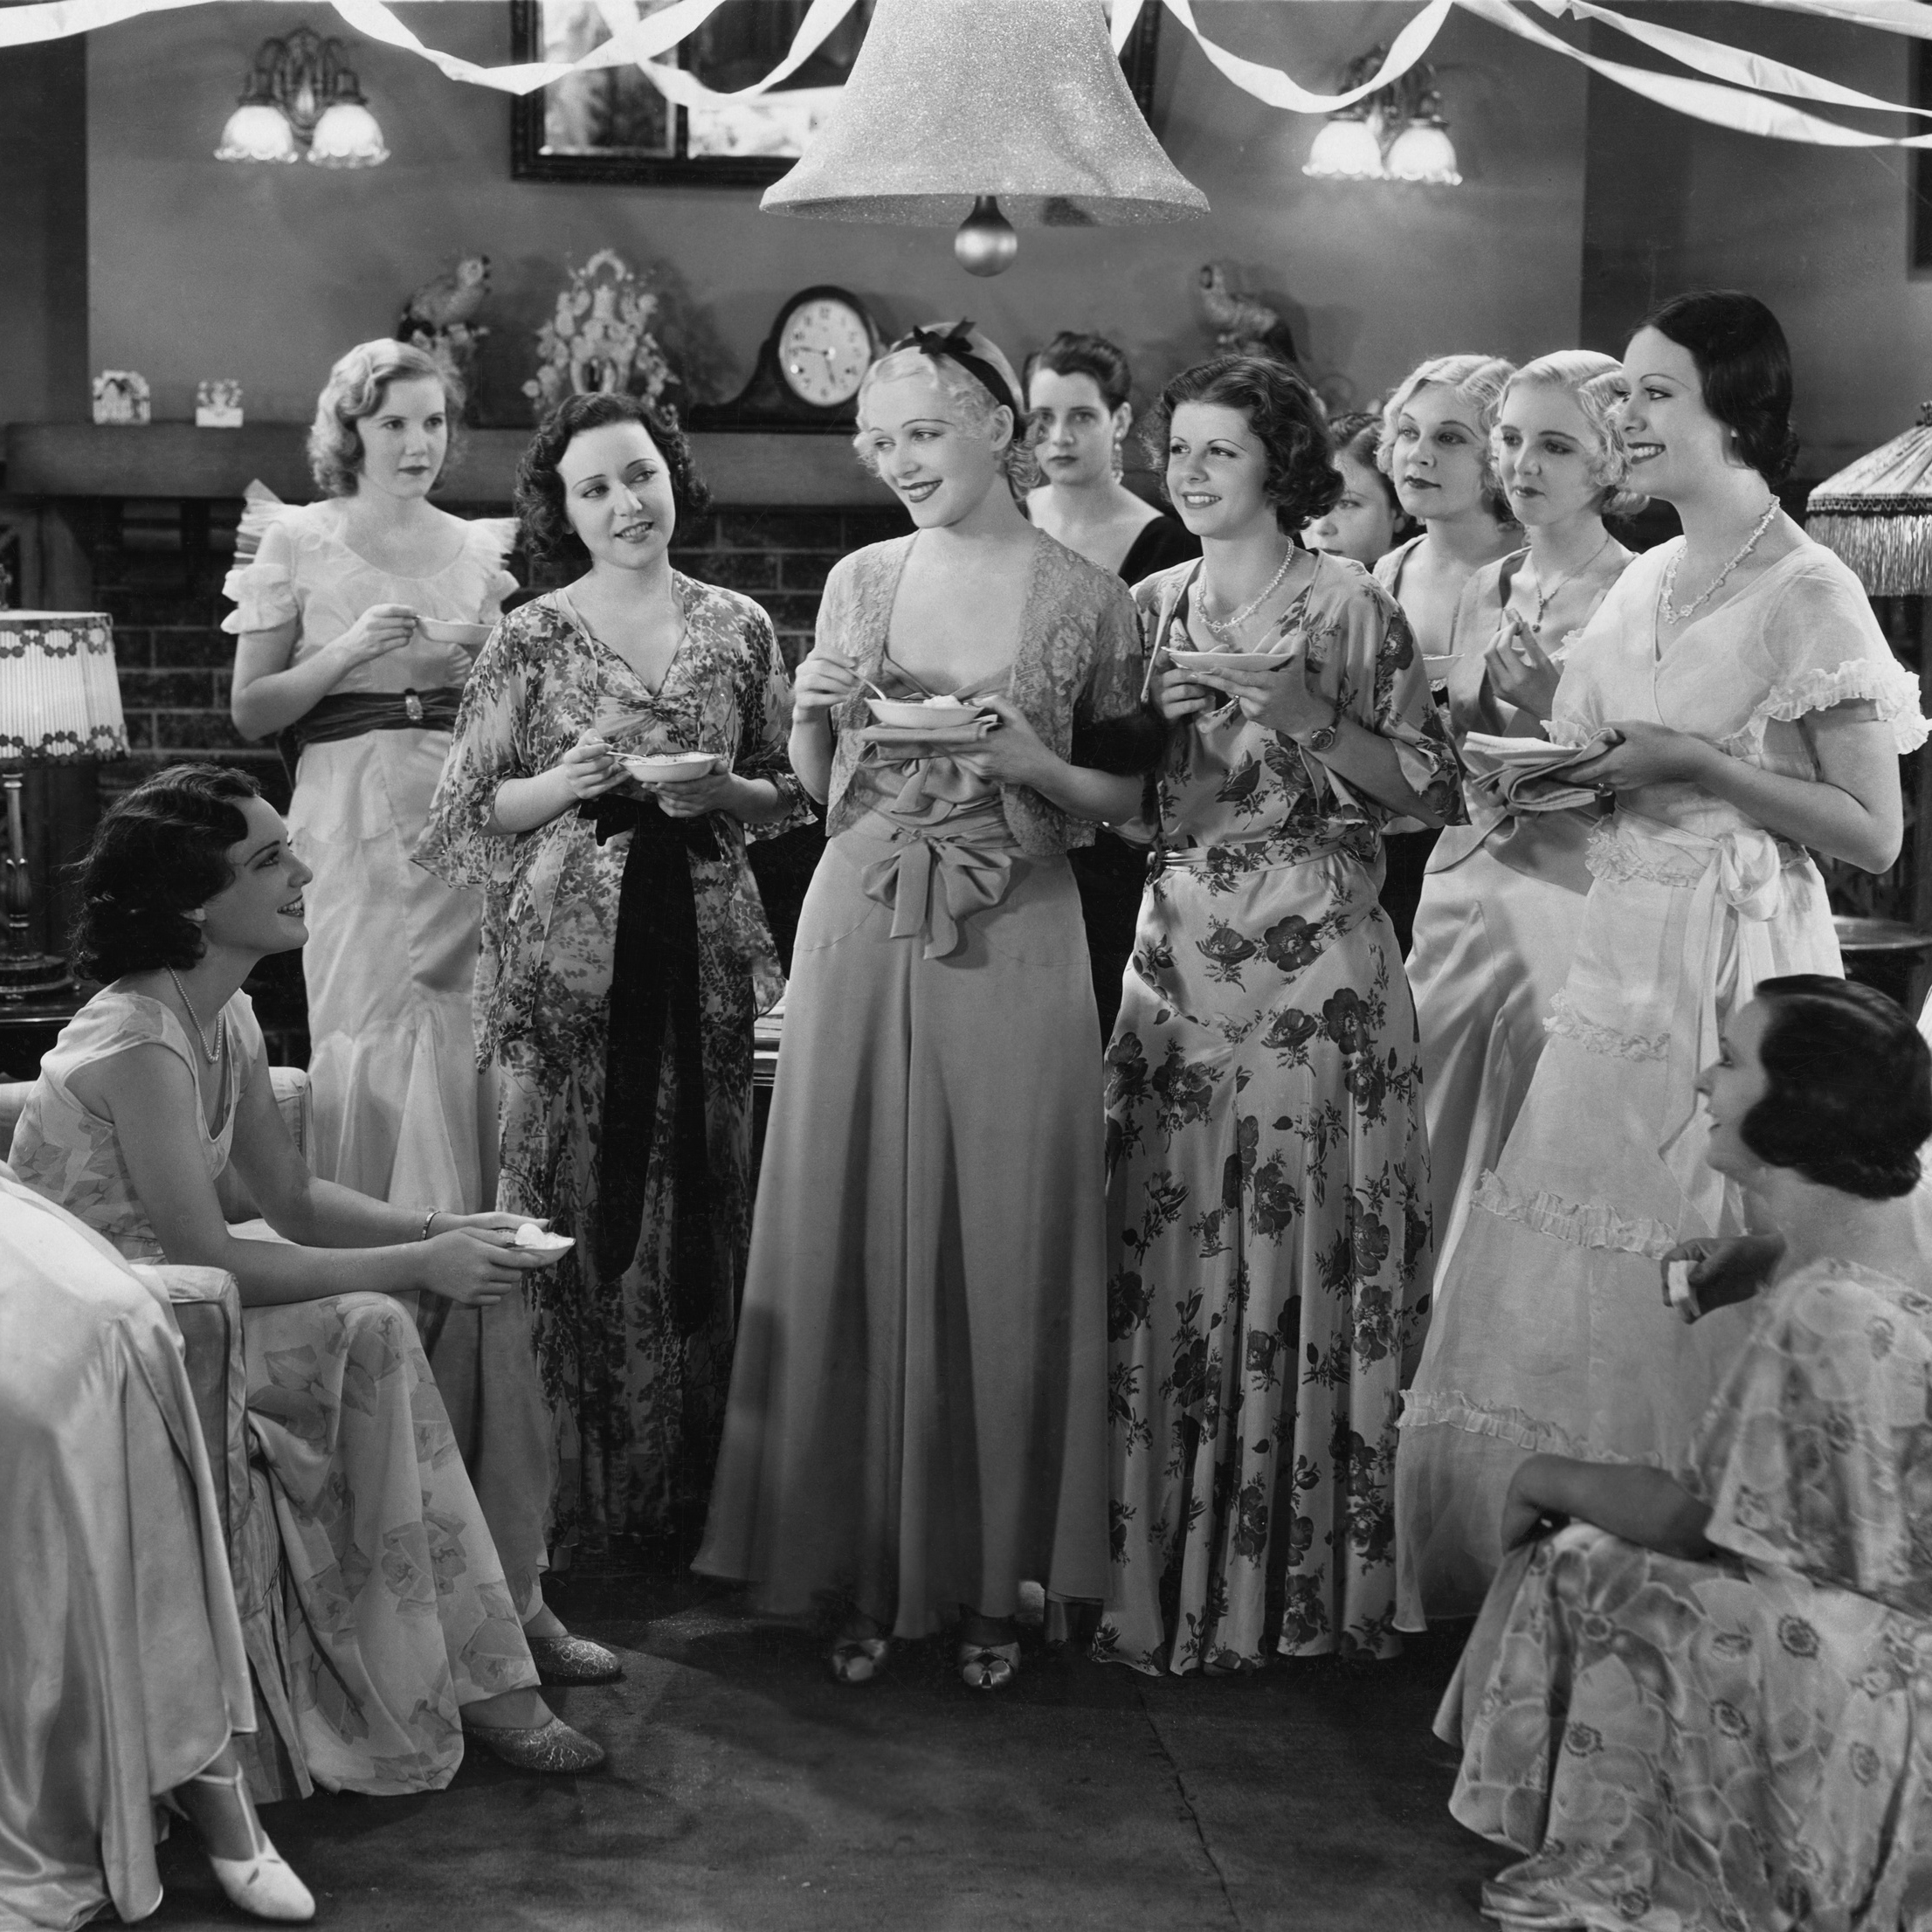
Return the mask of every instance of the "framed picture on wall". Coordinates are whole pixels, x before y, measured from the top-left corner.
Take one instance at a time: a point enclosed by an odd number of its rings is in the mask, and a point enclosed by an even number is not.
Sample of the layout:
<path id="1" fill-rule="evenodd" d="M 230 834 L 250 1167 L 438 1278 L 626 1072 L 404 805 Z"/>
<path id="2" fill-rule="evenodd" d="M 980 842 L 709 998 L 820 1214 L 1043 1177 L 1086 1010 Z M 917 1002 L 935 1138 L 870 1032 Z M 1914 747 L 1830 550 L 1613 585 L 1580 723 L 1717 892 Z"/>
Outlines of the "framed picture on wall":
<path id="1" fill-rule="evenodd" d="M 1932 149 L 1911 150 L 1910 177 L 1913 196 L 1910 228 L 1911 265 L 1914 271 L 1932 272 Z M 1910 45 L 1913 70 L 1912 101 L 1915 107 L 1932 107 L 1932 41 L 1916 40 Z"/>
<path id="2" fill-rule="evenodd" d="M 514 100 L 512 125 L 513 178 L 578 183 L 765 185 L 785 174 L 838 95 L 863 39 L 873 0 L 858 0 L 851 14 L 785 85 L 752 100 L 688 110 L 672 104 L 636 66 L 593 69 Z M 721 93 L 752 84 L 779 64 L 807 12 L 809 0 L 728 0 L 676 48 L 673 58 L 710 88 Z M 610 38 L 609 0 L 511 0 L 514 59 L 575 60 Z M 1150 114 L 1159 7 L 1144 7 L 1121 60 L 1142 114 Z M 631 0 L 644 16 L 660 10 L 671 0 Z"/>

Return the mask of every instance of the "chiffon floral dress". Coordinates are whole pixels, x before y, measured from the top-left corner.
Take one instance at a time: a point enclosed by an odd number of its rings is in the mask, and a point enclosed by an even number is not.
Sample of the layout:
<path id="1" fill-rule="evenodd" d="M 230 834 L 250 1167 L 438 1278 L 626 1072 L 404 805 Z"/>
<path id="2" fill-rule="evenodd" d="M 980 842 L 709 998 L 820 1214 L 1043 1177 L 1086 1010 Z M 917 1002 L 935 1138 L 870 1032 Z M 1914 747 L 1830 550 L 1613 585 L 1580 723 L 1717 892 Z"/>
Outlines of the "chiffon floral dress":
<path id="1" fill-rule="evenodd" d="M 1386 1654 L 1394 1649 L 1391 1489 L 1398 1387 L 1424 1321 L 1432 1256 L 1419 1051 L 1410 993 L 1378 897 L 1385 810 L 1231 702 L 1176 731 L 1157 783 L 1161 841 L 1107 1063 L 1112 1581 L 1097 1652 L 1147 1671 L 1258 1667 L 1265 1661 L 1270 1573 L 1286 1577 L 1281 1652 Z M 1353 720 L 1391 742 L 1410 787 L 1445 816 L 1459 810 L 1457 762 L 1431 707 L 1421 662 L 1399 609 L 1353 562 L 1318 555 L 1311 582 L 1260 648 L 1302 652 L 1310 679 Z M 1197 564 L 1150 577 L 1135 591 L 1153 646 L 1180 637 Z"/>
<path id="2" fill-rule="evenodd" d="M 1629 1928 L 1633 1932 L 1819 1932 L 1922 1927 L 1932 1885 L 1932 1297 L 1885 1276 L 1829 1260 L 1803 1268 L 1776 1288 L 1702 1422 L 1678 1480 L 1710 1507 L 1711 1560 L 1676 1559 L 1579 1522 L 1512 1554 L 1497 1578 L 1437 1719 L 1437 1734 L 1465 1752 L 1451 1810 L 1468 1827 L 1528 1855 L 1485 1887 L 1484 1910 L 1511 1923 Z"/>
<path id="3" fill-rule="evenodd" d="M 266 1712 L 284 1730 L 301 1779 L 371 1795 L 404 1795 L 446 1786 L 463 1758 L 460 1707 L 512 1689 L 535 1687 L 538 1679 L 499 1559 L 413 1322 L 396 1296 L 362 1291 L 245 1310 L 247 1424 L 255 1457 L 267 1472 L 282 1555 L 273 1655 L 253 1655 Z M 64 1029 L 27 1100 L 7 1163 L 24 1183 L 68 1210 L 134 1262 L 167 1259 L 141 1203 L 134 1194 L 113 1122 L 89 1111 L 68 1085 L 76 1072 L 140 1045 L 158 1045 L 195 1068 L 197 1054 L 171 1010 L 115 983 L 99 991 Z M 224 1067 L 266 1079 L 262 1036 L 246 995 L 237 993 L 224 1010 Z M 228 1165 L 238 1097 L 231 1073 L 218 1127 L 210 1133 L 197 1112 L 204 1159 L 212 1182 Z"/>
<path id="4" fill-rule="evenodd" d="M 713 751 L 741 775 L 777 783 L 790 810 L 748 835 L 771 837 L 811 817 L 787 758 L 791 693 L 769 618 L 749 598 L 673 573 L 686 635 L 656 692 L 588 629 L 562 591 L 522 605 L 503 620 L 473 670 L 417 861 L 447 881 L 487 887 L 477 996 L 480 1052 L 494 1059 L 501 1079 L 499 1209 L 545 1217 L 578 1244 L 555 1267 L 533 1278 L 535 1342 L 554 1446 L 516 1473 L 533 1510 L 551 1509 L 550 1541 L 601 1545 L 611 1536 L 666 1529 L 675 1505 L 701 1499 L 712 1469 L 730 1371 L 735 1308 L 750 1236 L 753 1018 L 783 986 L 759 895 L 744 856 L 747 829 L 726 814 L 709 815 L 715 856 L 691 855 L 711 1224 L 719 1259 L 707 1306 L 680 1307 L 671 1194 L 677 1094 L 676 1056 L 662 1055 L 638 1248 L 619 1274 L 598 1267 L 598 1165 L 611 1001 L 637 991 L 611 984 L 620 889 L 631 833 L 599 841 L 593 819 L 573 811 L 514 838 L 487 831 L 499 785 L 550 769 L 590 728 L 631 751 Z"/>

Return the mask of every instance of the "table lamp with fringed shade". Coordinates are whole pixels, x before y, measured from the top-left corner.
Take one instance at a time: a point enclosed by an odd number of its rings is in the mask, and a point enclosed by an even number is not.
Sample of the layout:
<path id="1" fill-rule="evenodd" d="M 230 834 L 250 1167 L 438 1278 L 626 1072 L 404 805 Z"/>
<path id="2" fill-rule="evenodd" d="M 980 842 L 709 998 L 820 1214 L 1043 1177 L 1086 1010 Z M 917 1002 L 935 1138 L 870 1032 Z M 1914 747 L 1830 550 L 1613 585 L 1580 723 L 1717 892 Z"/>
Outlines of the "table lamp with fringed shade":
<path id="1" fill-rule="evenodd" d="M 128 749 L 108 617 L 105 613 L 0 611 L 0 786 L 5 804 L 5 845 L 0 859 L 0 894 L 6 913 L 6 945 L 0 956 L 0 1000 L 18 1000 L 52 993 L 70 983 L 66 958 L 37 949 L 31 942 L 34 888 L 29 838 L 30 826 L 24 796 L 27 768 L 66 766 L 123 756 Z"/>
<path id="2" fill-rule="evenodd" d="M 769 213 L 852 222 L 942 226 L 962 223 L 954 247 L 963 266 L 977 274 L 997 273 L 1011 261 L 1018 244 L 1011 225 L 1094 226 L 1170 221 L 1208 213 L 1207 198 L 1171 164 L 1139 111 L 1112 47 L 1101 0 L 878 0 L 863 43 L 824 128 L 811 138 L 797 164 L 766 191 L 760 206 Z"/>

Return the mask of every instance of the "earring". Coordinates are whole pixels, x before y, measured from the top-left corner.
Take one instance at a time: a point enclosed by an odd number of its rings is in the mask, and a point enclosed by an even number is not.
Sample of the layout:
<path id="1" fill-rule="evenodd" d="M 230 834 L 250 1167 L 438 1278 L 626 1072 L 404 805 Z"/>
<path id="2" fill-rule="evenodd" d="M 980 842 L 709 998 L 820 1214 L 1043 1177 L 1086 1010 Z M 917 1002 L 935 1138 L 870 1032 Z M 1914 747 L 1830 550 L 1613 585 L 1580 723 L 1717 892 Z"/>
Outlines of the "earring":
<path id="1" fill-rule="evenodd" d="M 1117 482 L 1124 474 L 1124 442 L 1125 431 L 1116 431 L 1113 440 L 1110 459 L 1110 469 L 1113 479 Z"/>
<path id="2" fill-rule="evenodd" d="M 198 925 L 204 923 L 207 916 L 205 908 L 197 907 L 187 910 L 183 916 Z"/>

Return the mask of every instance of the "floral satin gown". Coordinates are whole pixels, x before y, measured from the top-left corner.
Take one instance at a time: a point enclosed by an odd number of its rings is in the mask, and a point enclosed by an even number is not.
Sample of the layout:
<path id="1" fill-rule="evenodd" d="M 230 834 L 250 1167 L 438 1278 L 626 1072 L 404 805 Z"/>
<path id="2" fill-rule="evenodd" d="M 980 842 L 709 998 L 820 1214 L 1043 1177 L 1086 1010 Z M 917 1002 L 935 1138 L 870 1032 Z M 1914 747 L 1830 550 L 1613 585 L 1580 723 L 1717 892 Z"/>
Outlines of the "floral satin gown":
<path id="1" fill-rule="evenodd" d="M 1395 1649 L 1391 1488 L 1399 1383 L 1423 1328 L 1432 1260 L 1419 1049 L 1409 990 L 1378 894 L 1385 811 L 1231 702 L 1176 730 L 1157 784 L 1161 841 L 1107 1064 L 1112 1581 L 1096 1650 L 1145 1671 L 1259 1668 L 1275 1618 L 1284 1654 L 1387 1654 Z M 1308 588 L 1259 648 L 1301 652 L 1310 678 L 1356 722 L 1391 741 L 1410 787 L 1446 815 L 1457 810 L 1457 762 L 1430 706 L 1422 666 L 1400 611 L 1354 562 L 1321 555 Z M 1135 591 L 1151 645 L 1178 640 L 1197 564 L 1149 578 Z"/>
<path id="2" fill-rule="evenodd" d="M 1706 1414 L 1678 1480 L 1711 1507 L 1709 1560 L 1673 1558 L 1581 1522 L 1511 1553 L 1497 1578 L 1435 1722 L 1439 1736 L 1464 1749 L 1451 1810 L 1469 1828 L 1526 1855 L 1484 1888 L 1484 1910 L 1509 1924 L 1629 1928 L 1633 1932 L 1880 1932 L 1926 1926 L 1932 1906 L 1932 1296 L 1846 1262 L 1807 1266 L 1767 1294 L 1755 1328 Z"/>
<path id="3" fill-rule="evenodd" d="M 563 592 L 527 603 L 504 619 L 473 672 L 417 861 L 445 880 L 487 888 L 477 997 L 479 1051 L 495 1060 L 500 1079 L 499 1209 L 551 1218 L 578 1245 L 532 1282 L 530 1307 L 549 1439 L 532 1444 L 528 1427 L 502 1480 L 553 1547 L 666 1529 L 679 1504 L 701 1499 L 710 1475 L 730 1372 L 735 1301 L 750 1238 L 753 1018 L 776 1000 L 783 984 L 744 844 L 809 821 L 811 811 L 787 762 L 791 692 L 769 618 L 752 599 L 673 573 L 687 632 L 657 691 L 588 630 Z M 670 1167 L 677 1112 L 675 1056 L 663 1055 L 638 1249 L 620 1276 L 597 1268 L 599 1147 L 611 1000 L 618 901 L 631 833 L 598 843 L 592 822 L 573 810 L 515 838 L 486 831 L 499 785 L 549 769 L 591 726 L 631 751 L 714 751 L 740 775 L 776 783 L 790 806 L 782 818 L 747 829 L 726 814 L 709 815 L 717 855 L 689 859 L 696 910 L 700 1041 L 714 1229 L 720 1251 L 715 1295 L 693 1324 L 675 1308 Z M 506 1388 L 502 1400 L 520 1424 L 527 1418 L 526 1392 Z"/>

